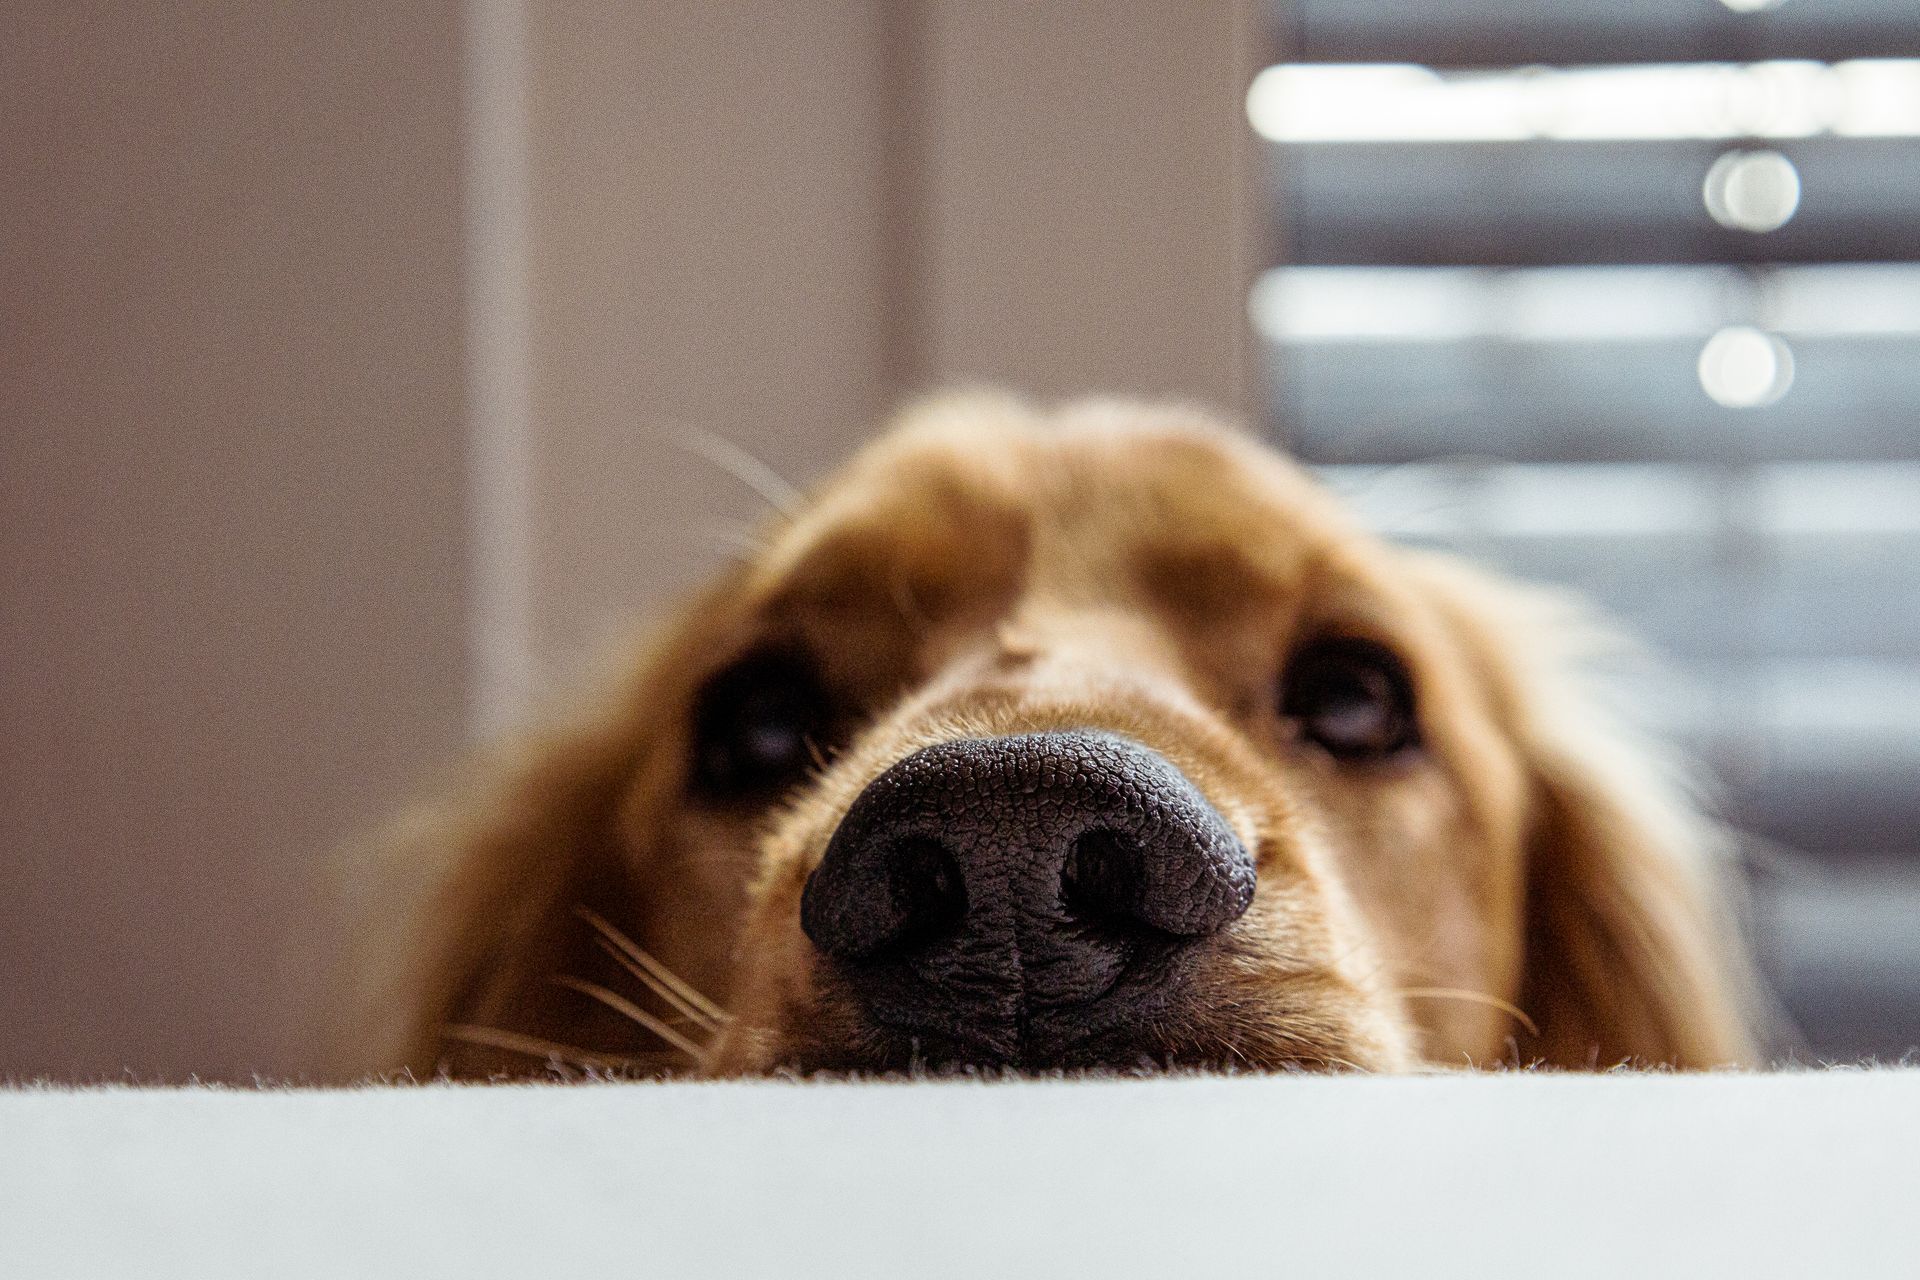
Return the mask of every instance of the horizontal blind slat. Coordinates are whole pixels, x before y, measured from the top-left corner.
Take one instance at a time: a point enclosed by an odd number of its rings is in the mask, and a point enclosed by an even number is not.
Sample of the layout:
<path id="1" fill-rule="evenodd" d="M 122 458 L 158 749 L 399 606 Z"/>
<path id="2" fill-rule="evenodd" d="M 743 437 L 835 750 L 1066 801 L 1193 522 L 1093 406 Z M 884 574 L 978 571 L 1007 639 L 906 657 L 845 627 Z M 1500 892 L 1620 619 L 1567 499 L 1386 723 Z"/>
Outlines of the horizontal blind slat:
<path id="1" fill-rule="evenodd" d="M 1697 371 L 1705 334 L 1692 338 L 1610 342 L 1418 341 L 1270 343 L 1266 368 L 1279 431 L 1295 451 L 1316 462 L 1390 464 L 1464 454 L 1514 462 L 1647 461 L 1697 464 L 1778 461 L 1911 461 L 1920 457 L 1920 337 L 1788 337 L 1794 378 L 1787 395 L 1764 407 L 1732 408 L 1717 404 L 1702 390 Z"/>
<path id="2" fill-rule="evenodd" d="M 1824 0 L 1820 3 L 1789 3 L 1768 11 L 1741 14 L 1714 0 L 1606 0 L 1602 2 L 1556 3 L 1552 0 L 1277 0 L 1272 9 L 1277 37 L 1291 59 L 1320 62 L 1411 62 L 1437 66 L 1658 62 L 1691 60 L 1838 59 L 1911 56 L 1915 21 L 1911 6 L 1896 0 Z"/>
<path id="3" fill-rule="evenodd" d="M 1604 142 L 1338 143 L 1275 146 L 1271 172 L 1275 198 L 1288 212 L 1272 258 L 1296 265 L 1367 263 L 1397 265 L 1482 264 L 1525 266 L 1573 263 L 1761 263 L 1920 259 L 1920 138 L 1814 138 L 1768 141 L 1800 171 L 1800 206 L 1786 225 L 1763 235 L 1721 227 L 1708 215 L 1701 191 L 1712 163 L 1736 144 L 1713 140 Z"/>

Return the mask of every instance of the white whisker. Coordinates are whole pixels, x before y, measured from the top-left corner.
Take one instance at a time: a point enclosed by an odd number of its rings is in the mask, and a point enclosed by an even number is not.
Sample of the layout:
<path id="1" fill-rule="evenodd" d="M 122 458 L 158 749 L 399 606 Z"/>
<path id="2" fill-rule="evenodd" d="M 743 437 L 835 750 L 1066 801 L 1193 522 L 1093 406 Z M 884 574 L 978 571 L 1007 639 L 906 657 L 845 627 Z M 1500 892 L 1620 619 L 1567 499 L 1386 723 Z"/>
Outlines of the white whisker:
<path id="1" fill-rule="evenodd" d="M 642 1065 L 644 1060 L 604 1055 L 532 1036 L 500 1029 L 468 1024 L 447 1024 L 440 1029 L 444 1038 L 589 1069 L 616 1070 Z"/>
<path id="2" fill-rule="evenodd" d="M 700 1060 L 704 1054 L 701 1047 L 681 1034 L 669 1024 L 643 1009 L 630 1000 L 600 985 L 564 975 L 551 979 L 555 984 L 577 991 L 621 1014 L 695 1060 Z"/>
<path id="3" fill-rule="evenodd" d="M 636 964 L 641 966 L 716 1024 L 731 1021 L 730 1015 L 687 983 L 602 916 L 583 905 L 575 908 L 576 914 L 622 951 Z"/>
<path id="4" fill-rule="evenodd" d="M 678 442 L 682 448 L 711 462 L 749 488 L 782 515 L 790 518 L 798 512 L 804 503 L 803 495 L 768 465 L 735 443 L 710 431 L 690 427 Z"/>
<path id="5" fill-rule="evenodd" d="M 681 998 L 667 986 L 630 959 L 605 937 L 595 937 L 594 942 L 627 972 L 682 1015 L 682 1020 L 691 1023 L 705 1031 L 718 1031 L 718 1023 Z"/>
<path id="6" fill-rule="evenodd" d="M 1429 999 L 1448 999 L 1468 1003 L 1480 1004 L 1500 1010 L 1515 1018 L 1530 1034 L 1537 1037 L 1540 1033 L 1537 1025 L 1523 1010 L 1513 1003 L 1489 994 L 1465 989 L 1442 987 L 1414 987 L 1401 989 L 1398 993 L 1402 998 Z"/>

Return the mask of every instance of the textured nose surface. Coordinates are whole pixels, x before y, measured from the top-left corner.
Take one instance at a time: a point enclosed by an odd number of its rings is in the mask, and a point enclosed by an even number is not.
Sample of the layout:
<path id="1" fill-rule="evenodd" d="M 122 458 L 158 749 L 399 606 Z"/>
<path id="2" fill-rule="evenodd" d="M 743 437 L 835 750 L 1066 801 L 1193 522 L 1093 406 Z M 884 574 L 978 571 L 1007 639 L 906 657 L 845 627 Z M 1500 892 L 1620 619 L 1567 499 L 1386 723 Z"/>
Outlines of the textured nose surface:
<path id="1" fill-rule="evenodd" d="M 808 884 L 802 902 L 802 927 L 883 1024 L 943 1038 L 971 1059 L 1010 1062 L 1048 1056 L 1071 1041 L 1150 1015 L 1177 974 L 1176 957 L 1188 944 L 1224 929 L 1246 909 L 1254 893 L 1253 861 L 1220 815 L 1169 760 L 1137 742 L 1106 732 L 1074 731 L 944 742 L 903 759 L 869 785 L 851 806 Z"/>

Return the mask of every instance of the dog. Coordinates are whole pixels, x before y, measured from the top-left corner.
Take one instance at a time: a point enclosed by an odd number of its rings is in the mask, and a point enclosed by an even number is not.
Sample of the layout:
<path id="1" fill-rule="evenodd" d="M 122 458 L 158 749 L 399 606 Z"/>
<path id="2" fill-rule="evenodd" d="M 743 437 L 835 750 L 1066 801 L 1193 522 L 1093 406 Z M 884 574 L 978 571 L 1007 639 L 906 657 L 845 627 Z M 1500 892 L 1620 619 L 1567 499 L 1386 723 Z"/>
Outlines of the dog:
<path id="1" fill-rule="evenodd" d="M 1754 1064 L 1757 1032 L 1749 964 L 1729 919 L 1721 839 L 1654 752 L 1604 715 L 1580 674 L 1594 630 L 1570 601 L 1368 533 L 1298 465 L 1196 409 L 1095 400 L 1050 409 L 976 393 L 914 407 L 683 609 L 614 686 L 561 726 L 506 748 L 469 783 L 405 820 L 357 859 L 352 1012 L 333 1032 L 334 1069 L 499 1078 L 561 1069 L 627 1075 L 1229 1070 L 1398 1072 L 1438 1067 L 1705 1068 Z"/>

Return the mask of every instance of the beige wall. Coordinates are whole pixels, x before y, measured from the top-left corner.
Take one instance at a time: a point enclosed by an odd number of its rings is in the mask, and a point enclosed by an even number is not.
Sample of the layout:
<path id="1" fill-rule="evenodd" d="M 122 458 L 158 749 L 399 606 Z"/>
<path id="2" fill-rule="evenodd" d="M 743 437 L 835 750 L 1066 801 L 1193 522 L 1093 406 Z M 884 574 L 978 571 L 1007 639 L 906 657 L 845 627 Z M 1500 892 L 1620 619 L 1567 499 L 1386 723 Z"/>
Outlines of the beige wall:
<path id="1" fill-rule="evenodd" d="M 1243 104 L 1262 29 L 1252 2 L 1027 4 L 1022 0 L 820 0 L 806 5 L 750 0 L 715 6 L 579 1 L 530 11 L 530 106 L 534 654 L 550 672 L 682 586 L 726 553 L 726 534 L 760 514 L 745 487 L 675 443 L 691 431 L 717 432 L 799 484 L 831 465 L 904 396 L 956 381 L 996 381 L 1044 397 L 1106 390 L 1198 397 L 1237 412 L 1253 405 L 1244 302 L 1258 253 L 1259 207 Z"/>
<path id="2" fill-rule="evenodd" d="M 311 858 L 400 778 L 456 743 L 462 714 L 463 482 L 456 5 L 365 5 L 330 11 L 287 5 L 86 5 L 10 4 L 0 22 L 0 574 L 0 1073 L 229 1072 L 288 1064 L 279 989 L 283 931 L 299 912 Z"/>
<path id="3" fill-rule="evenodd" d="M 724 436 L 800 482 L 831 465 L 900 394 L 958 376 L 1006 381 L 1047 395 L 1093 388 L 1183 393 L 1242 407 L 1249 383 L 1243 316 L 1258 196 L 1246 173 L 1239 104 L 1256 5 L 1249 0 L 1044 6 L 989 0 L 653 3 L 473 1 L 463 5 L 12 5 L 0 19 L 0 360 L 0 966 L 0 1073 L 240 1073 L 291 1068 L 315 954 L 282 966 L 318 855 L 454 751 L 472 720 L 499 720 L 713 564 L 757 504 L 745 487 L 675 443 L 695 430 Z"/>
<path id="4" fill-rule="evenodd" d="M 760 514 L 750 491 L 684 446 L 693 433 L 712 432 L 748 449 L 777 471 L 800 480 L 856 442 L 884 410 L 890 392 L 881 360 L 879 45 L 871 0 L 732 0 L 723 6 L 582 0 L 529 10 L 531 379 L 534 651 L 547 669 L 562 668 L 725 554 L 727 535 Z"/>
<path id="5" fill-rule="evenodd" d="M 1114 4 L 1103 0 L 968 0 L 924 3 L 918 42 L 924 142 L 914 214 L 922 231 L 905 280 L 923 327 L 916 380 L 986 377 L 1047 397 L 1098 391 L 1198 397 L 1236 413 L 1252 410 L 1254 385 L 1245 302 L 1262 249 L 1254 141 L 1244 117 L 1244 92 L 1263 46 L 1265 5 L 1227 2 Z"/>

